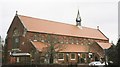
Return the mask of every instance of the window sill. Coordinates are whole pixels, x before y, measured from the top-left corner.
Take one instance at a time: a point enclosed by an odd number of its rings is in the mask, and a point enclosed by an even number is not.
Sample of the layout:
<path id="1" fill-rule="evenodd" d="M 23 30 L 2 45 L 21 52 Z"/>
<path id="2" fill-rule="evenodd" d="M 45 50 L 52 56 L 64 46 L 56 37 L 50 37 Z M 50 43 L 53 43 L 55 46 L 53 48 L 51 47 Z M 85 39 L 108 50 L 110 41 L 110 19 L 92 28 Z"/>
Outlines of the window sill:
<path id="1" fill-rule="evenodd" d="M 77 60 L 75 59 L 70 59 L 73 60 Z"/>
<path id="2" fill-rule="evenodd" d="M 60 60 L 65 60 L 63 59 L 57 59 Z"/>

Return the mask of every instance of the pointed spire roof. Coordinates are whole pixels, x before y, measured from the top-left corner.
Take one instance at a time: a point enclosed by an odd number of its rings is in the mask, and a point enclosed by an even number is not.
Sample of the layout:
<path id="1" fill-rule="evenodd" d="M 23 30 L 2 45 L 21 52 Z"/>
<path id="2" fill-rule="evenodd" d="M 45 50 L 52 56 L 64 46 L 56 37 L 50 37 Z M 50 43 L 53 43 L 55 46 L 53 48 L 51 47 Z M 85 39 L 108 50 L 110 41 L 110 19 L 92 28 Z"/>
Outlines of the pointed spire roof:
<path id="1" fill-rule="evenodd" d="M 78 11 L 76 19 L 76 26 L 81 26 L 81 19 L 79 11 L 79 8 Z"/>

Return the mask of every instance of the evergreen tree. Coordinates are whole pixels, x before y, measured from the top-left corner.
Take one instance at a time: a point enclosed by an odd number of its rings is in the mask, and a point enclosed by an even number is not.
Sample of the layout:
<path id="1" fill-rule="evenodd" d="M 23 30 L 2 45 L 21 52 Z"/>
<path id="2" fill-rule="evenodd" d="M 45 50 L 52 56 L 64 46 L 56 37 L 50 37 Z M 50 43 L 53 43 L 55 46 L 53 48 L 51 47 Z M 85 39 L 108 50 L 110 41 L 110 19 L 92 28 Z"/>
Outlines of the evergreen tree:
<path id="1" fill-rule="evenodd" d="M 114 64 L 117 64 L 118 60 L 117 62 L 118 59 L 117 55 L 118 57 L 118 53 L 115 45 L 113 44 L 108 50 L 107 48 L 106 54 L 107 52 L 108 60 L 109 61 L 113 61 Z"/>
<path id="2" fill-rule="evenodd" d="M 117 46 L 116 46 L 118 54 L 118 64 L 120 64 L 120 37 L 117 43 Z"/>

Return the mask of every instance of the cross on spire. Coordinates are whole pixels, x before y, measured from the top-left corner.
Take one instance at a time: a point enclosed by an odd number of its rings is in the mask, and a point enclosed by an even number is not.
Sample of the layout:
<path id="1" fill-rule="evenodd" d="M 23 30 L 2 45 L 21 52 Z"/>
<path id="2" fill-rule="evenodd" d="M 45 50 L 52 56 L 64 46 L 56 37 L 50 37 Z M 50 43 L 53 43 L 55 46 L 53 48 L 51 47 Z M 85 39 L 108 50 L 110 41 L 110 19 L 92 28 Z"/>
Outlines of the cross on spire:
<path id="1" fill-rule="evenodd" d="M 18 14 L 17 15 L 18 11 L 16 11 L 16 12 L 16 17 Z"/>
<path id="2" fill-rule="evenodd" d="M 78 11 L 76 19 L 76 26 L 81 26 L 81 19 L 79 11 L 79 8 Z"/>

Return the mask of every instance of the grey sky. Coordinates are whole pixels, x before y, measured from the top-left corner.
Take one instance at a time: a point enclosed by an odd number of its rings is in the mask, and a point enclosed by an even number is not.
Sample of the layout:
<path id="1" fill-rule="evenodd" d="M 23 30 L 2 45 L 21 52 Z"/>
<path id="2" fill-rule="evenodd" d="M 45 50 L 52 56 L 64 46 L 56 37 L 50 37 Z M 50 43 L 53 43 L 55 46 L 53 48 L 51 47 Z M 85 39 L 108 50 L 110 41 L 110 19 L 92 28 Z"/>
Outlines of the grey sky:
<path id="1" fill-rule="evenodd" d="M 4 39 L 6 35 L 6 33 L 13 19 L 16 9 L 18 12 L 18 14 L 30 16 L 38 18 L 40 18 L 55 21 L 61 22 L 63 23 L 74 24 L 74 25 L 76 24 L 75 19 L 77 15 L 77 10 L 79 9 L 82 20 L 82 25 L 87 27 L 96 28 L 98 26 L 100 26 L 100 30 L 110 39 L 110 43 L 112 41 L 116 44 L 118 37 L 118 1 L 120 0 L 8 0 L 10 1 L 4 0 L 0 0 L 0 32 L 0 36 L 1 34 Z"/>

